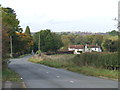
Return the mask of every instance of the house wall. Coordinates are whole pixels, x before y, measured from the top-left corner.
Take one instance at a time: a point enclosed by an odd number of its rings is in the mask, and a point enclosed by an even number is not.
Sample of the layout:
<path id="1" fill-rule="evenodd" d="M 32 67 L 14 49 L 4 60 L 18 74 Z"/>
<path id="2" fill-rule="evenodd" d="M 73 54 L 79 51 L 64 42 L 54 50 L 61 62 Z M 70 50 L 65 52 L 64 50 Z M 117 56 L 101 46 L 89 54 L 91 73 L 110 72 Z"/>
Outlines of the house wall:
<path id="1" fill-rule="evenodd" d="M 75 49 L 74 54 L 80 54 L 79 50 L 80 51 L 84 52 L 84 49 Z"/>
<path id="2" fill-rule="evenodd" d="M 98 48 L 91 48 L 91 51 L 98 51 Z"/>
<path id="3" fill-rule="evenodd" d="M 72 48 L 68 48 L 69 51 L 74 51 L 74 54 L 80 54 L 79 50 L 80 51 L 84 52 L 82 53 L 86 52 L 90 52 L 94 51 L 98 52 L 102 52 L 101 48 L 89 48 L 88 49 L 87 44 L 84 49 L 78 49 Z"/>
<path id="4" fill-rule="evenodd" d="M 103 49 L 99 48 L 99 52 L 102 52 L 102 50 Z"/>
<path id="5" fill-rule="evenodd" d="M 99 48 L 91 48 L 91 51 L 94 51 L 101 52 L 101 49 Z"/>
<path id="6" fill-rule="evenodd" d="M 71 51 L 75 50 L 75 48 L 68 48 L 69 51 Z"/>
<path id="7" fill-rule="evenodd" d="M 86 47 L 85 48 L 85 52 L 91 52 L 91 49 Z"/>

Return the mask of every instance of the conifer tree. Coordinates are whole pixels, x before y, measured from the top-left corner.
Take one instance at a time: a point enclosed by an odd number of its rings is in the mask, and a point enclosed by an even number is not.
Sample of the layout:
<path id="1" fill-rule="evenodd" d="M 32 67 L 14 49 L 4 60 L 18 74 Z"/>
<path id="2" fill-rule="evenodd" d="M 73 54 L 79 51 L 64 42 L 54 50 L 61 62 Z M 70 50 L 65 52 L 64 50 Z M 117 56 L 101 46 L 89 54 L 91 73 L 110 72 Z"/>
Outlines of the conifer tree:
<path id="1" fill-rule="evenodd" d="M 30 37 L 31 35 L 31 34 L 29 26 L 27 26 L 25 32 L 25 34 L 29 35 Z"/>

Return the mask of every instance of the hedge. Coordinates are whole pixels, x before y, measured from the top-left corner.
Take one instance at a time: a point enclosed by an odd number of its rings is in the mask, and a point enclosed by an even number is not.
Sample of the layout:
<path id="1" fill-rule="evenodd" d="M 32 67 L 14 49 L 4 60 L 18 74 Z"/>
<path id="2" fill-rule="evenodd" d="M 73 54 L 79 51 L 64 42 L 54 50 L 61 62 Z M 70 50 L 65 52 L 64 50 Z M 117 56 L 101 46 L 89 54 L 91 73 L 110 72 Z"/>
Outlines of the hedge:
<path id="1" fill-rule="evenodd" d="M 104 68 L 108 66 L 116 66 L 120 65 L 120 63 L 118 61 L 118 53 L 114 53 L 102 52 L 100 53 L 96 52 L 92 52 L 90 53 L 83 53 L 79 55 L 76 55 L 76 56 L 73 61 L 75 63 L 78 65 L 82 66 L 86 65 L 84 66 L 92 66 Z"/>

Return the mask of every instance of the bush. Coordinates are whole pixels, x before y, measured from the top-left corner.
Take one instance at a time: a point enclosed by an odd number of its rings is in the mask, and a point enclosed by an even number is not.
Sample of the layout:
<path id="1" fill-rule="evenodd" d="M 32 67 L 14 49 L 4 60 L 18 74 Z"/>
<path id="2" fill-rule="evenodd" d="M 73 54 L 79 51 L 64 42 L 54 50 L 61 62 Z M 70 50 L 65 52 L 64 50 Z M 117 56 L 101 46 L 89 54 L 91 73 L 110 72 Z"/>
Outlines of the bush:
<path id="1" fill-rule="evenodd" d="M 39 50 L 35 52 L 37 53 L 35 54 L 41 54 L 41 51 Z"/>
<path id="2" fill-rule="evenodd" d="M 86 65 L 84 66 L 92 66 L 100 68 L 104 68 L 108 66 L 112 66 L 110 65 L 114 66 L 119 65 L 118 60 L 118 53 L 107 53 L 103 52 L 101 53 L 95 52 L 91 52 L 93 53 L 85 53 L 78 55 L 77 54 L 73 61 L 74 63 L 78 65 L 82 66 Z"/>

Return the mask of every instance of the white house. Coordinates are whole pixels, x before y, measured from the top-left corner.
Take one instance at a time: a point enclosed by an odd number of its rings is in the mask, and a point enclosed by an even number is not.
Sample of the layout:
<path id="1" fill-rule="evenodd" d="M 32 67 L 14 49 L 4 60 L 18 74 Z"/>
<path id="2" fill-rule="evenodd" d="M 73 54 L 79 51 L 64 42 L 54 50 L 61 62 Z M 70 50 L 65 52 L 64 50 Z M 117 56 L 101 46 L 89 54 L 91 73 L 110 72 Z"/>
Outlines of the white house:
<path id="1" fill-rule="evenodd" d="M 101 48 L 99 47 L 101 46 L 95 45 L 87 45 L 86 43 L 85 48 L 85 52 L 91 52 L 95 51 L 98 52 L 102 52 Z"/>
<path id="2" fill-rule="evenodd" d="M 74 54 L 80 54 L 80 52 L 84 52 L 84 45 L 70 45 L 68 49 L 68 51 L 74 51 Z"/>
<path id="3" fill-rule="evenodd" d="M 94 52 L 92 51 L 98 52 L 102 52 L 101 48 L 99 47 L 101 46 L 93 45 L 89 45 L 85 44 L 87 45 L 71 45 L 68 47 L 68 51 L 74 51 L 74 54 L 78 54 L 86 52 Z"/>

